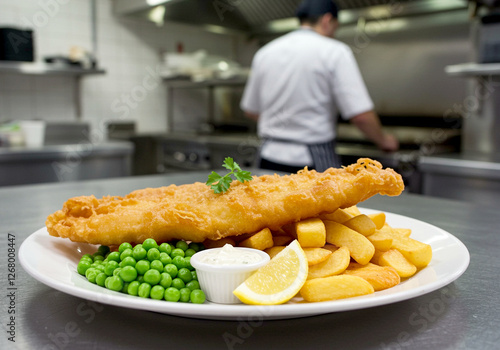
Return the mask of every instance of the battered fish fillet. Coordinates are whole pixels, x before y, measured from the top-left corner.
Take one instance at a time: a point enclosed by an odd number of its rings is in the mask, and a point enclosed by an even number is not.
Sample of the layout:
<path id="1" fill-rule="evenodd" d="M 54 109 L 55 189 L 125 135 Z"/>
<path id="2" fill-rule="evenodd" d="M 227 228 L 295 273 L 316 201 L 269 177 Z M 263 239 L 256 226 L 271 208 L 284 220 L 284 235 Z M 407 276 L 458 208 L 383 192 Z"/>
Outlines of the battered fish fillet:
<path id="1" fill-rule="evenodd" d="M 199 242 L 209 239 L 215 240 L 225 237 L 257 232 L 267 227 L 274 231 L 286 224 L 355 205 L 360 202 L 376 194 L 395 196 L 400 194 L 404 188 L 402 177 L 391 169 L 383 169 L 379 162 L 369 159 L 360 159 L 357 163 L 341 169 L 331 168 L 322 173 L 305 169 L 295 174 L 283 176 L 269 175 L 255 177 L 250 181 L 243 183 L 233 181 L 229 190 L 222 194 L 216 194 L 204 183 L 196 183 L 185 185 L 143 189 L 135 191 L 124 197 L 109 196 L 98 199 L 94 196 L 84 196 L 72 198 L 65 202 L 62 209 L 50 215 L 45 222 L 50 235 L 68 238 L 73 241 L 105 245 L 117 245 L 123 242 L 139 243 L 150 237 L 160 242 L 178 239 Z"/>

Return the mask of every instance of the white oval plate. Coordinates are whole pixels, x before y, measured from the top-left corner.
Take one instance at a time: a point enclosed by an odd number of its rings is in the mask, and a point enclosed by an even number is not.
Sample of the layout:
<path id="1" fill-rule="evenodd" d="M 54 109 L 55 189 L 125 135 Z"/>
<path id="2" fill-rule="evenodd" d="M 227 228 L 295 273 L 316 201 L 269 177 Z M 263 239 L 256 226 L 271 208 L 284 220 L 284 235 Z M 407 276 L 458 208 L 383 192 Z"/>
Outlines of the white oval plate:
<path id="1" fill-rule="evenodd" d="M 62 292 L 89 300 L 111 305 L 187 317 L 207 319 L 238 320 L 249 318 L 256 319 L 284 319 L 318 315 L 328 313 L 361 309 L 392 303 L 417 297 L 441 288 L 454 281 L 466 271 L 470 258 L 468 250 L 463 243 L 451 234 L 433 225 L 401 215 L 386 213 L 387 221 L 392 227 L 412 228 L 412 238 L 430 244 L 433 250 L 433 258 L 430 264 L 415 275 L 392 288 L 369 295 L 347 299 L 314 303 L 307 303 L 297 297 L 285 304 L 273 306 L 226 305 L 207 302 L 203 304 L 177 303 L 140 298 L 109 290 L 88 282 L 85 278 L 77 273 L 76 268 L 81 256 L 86 253 L 94 253 L 98 246 L 81 243 L 75 243 L 68 240 L 50 236 L 45 228 L 39 229 L 28 237 L 21 245 L 19 255 L 21 265 L 33 277 L 43 283 Z M 376 210 L 360 209 L 366 214 L 378 212 Z"/>

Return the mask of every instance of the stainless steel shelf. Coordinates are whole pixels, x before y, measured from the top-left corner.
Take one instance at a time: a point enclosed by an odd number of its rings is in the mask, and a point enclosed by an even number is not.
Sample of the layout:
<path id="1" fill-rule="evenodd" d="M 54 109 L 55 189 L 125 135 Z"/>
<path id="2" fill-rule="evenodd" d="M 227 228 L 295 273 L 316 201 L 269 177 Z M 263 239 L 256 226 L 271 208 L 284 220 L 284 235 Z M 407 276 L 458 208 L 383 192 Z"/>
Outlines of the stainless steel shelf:
<path id="1" fill-rule="evenodd" d="M 16 62 L 4 61 L 0 61 L 0 73 L 8 73 L 32 75 L 56 75 L 79 76 L 85 75 L 106 74 L 105 70 L 99 69 L 86 69 L 78 67 L 68 67 L 57 65 L 42 63 Z"/>
<path id="2" fill-rule="evenodd" d="M 82 76 L 91 75 L 106 74 L 105 70 L 99 69 L 86 69 L 78 67 L 70 67 L 52 64 L 48 64 L 43 62 L 34 63 L 28 62 L 22 62 L 0 61 L 0 73 L 5 73 L 26 75 L 47 76 L 67 76 L 75 78 L 74 91 L 74 100 L 76 112 L 76 116 L 79 120 L 81 116 L 81 106 L 80 79 Z"/>
<path id="3" fill-rule="evenodd" d="M 462 63 L 464 64 L 450 65 L 445 67 L 445 71 L 449 76 L 458 77 L 466 77 L 489 76 L 493 75 L 496 76 L 500 76 L 500 63 L 483 63 L 485 64 L 477 63 Z"/>

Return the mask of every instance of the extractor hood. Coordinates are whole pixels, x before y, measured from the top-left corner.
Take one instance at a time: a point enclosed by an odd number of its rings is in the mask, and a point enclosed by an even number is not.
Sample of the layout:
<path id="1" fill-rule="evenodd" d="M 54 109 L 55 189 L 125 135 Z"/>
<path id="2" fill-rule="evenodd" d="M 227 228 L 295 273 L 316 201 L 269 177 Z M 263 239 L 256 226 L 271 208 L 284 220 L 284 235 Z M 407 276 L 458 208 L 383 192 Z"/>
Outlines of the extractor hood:
<path id="1" fill-rule="evenodd" d="M 179 22 L 199 26 L 211 31 L 220 32 L 229 32 L 234 31 L 254 35 L 284 32 L 294 29 L 299 25 L 295 15 L 295 10 L 302 0 L 172 0 L 113 0 L 114 13 L 118 15 L 140 17 L 161 24 L 166 21 Z M 364 21 L 425 14 L 467 8 L 468 0 L 337 0 L 336 2 L 341 10 L 339 19 L 341 23 L 354 23 L 362 17 Z"/>

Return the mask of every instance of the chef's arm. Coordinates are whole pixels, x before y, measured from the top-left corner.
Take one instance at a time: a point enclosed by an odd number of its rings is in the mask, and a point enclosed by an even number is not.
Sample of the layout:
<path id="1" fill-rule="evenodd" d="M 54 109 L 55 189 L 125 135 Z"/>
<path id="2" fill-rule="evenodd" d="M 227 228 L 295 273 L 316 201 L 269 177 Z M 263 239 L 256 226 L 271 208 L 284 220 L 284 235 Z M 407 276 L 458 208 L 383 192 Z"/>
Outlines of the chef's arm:
<path id="1" fill-rule="evenodd" d="M 246 111 L 244 112 L 246 117 L 255 121 L 258 121 L 259 117 L 259 114 L 254 113 L 252 112 Z"/>
<path id="2" fill-rule="evenodd" d="M 377 114 L 373 111 L 368 111 L 360 114 L 351 118 L 350 120 L 370 141 L 374 142 L 377 147 L 382 150 L 387 151 L 396 151 L 399 147 L 399 143 L 397 139 L 391 134 L 384 132 L 379 118 Z"/>

